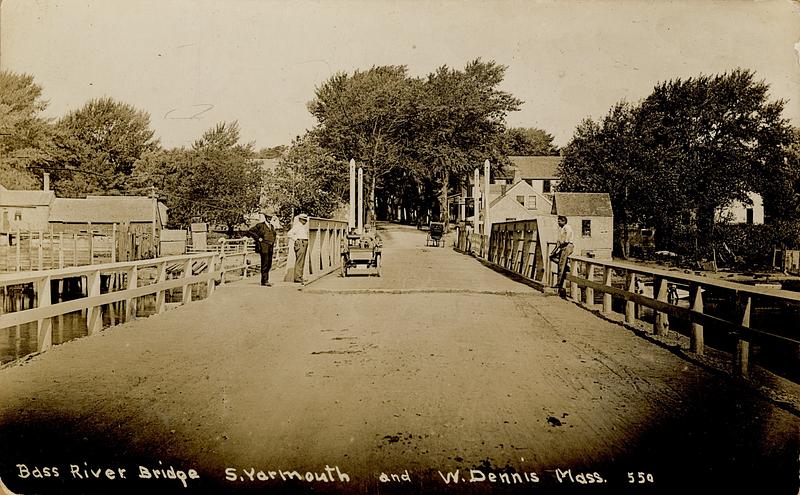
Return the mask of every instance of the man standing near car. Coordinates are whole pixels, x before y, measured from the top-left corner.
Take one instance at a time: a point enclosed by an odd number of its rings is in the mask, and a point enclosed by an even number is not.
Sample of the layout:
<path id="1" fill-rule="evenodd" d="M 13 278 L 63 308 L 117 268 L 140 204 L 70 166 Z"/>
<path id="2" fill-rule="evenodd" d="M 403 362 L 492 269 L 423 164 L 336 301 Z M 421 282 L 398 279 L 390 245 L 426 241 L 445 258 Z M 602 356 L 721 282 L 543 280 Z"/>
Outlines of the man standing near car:
<path id="1" fill-rule="evenodd" d="M 259 214 L 258 223 L 247 232 L 248 235 L 254 238 L 256 252 L 260 254 L 261 281 L 261 285 L 268 287 L 272 285 L 269 281 L 269 273 L 271 269 L 273 256 L 274 245 L 276 238 L 276 232 L 274 226 L 267 221 L 265 214 Z"/>

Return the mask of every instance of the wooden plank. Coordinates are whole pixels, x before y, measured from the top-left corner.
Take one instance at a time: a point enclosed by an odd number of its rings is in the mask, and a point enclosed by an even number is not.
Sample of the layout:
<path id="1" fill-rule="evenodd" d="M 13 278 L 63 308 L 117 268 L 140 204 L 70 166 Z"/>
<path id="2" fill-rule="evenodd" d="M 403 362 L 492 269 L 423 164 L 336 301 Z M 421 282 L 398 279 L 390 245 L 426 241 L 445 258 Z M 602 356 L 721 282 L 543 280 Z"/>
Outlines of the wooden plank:
<path id="1" fill-rule="evenodd" d="M 650 268 L 624 262 L 600 260 L 572 255 L 571 259 L 582 261 L 589 261 L 601 266 L 607 266 L 622 271 L 632 272 L 643 275 L 658 276 L 670 281 L 685 285 L 695 282 L 706 288 L 710 287 L 730 290 L 757 296 L 779 297 L 786 300 L 800 302 L 800 293 L 752 286 L 718 279 L 679 272 Z"/>
<path id="2" fill-rule="evenodd" d="M 125 299 L 125 322 L 132 321 L 136 318 L 136 298 L 131 297 Z M 126 289 L 134 289 L 138 287 L 138 266 L 134 266 L 129 269 L 127 275 L 128 281 Z"/>
<path id="3" fill-rule="evenodd" d="M 767 338 L 794 344 L 800 344 L 800 338 L 793 338 L 747 327 L 704 313 L 696 312 L 691 309 L 673 305 L 668 303 L 613 287 L 606 287 L 602 284 L 590 281 L 569 275 L 567 277 L 569 281 L 577 280 L 583 287 L 592 283 L 595 290 L 608 292 L 617 297 L 665 313 L 670 316 L 683 319 L 692 322 L 696 322 L 706 326 L 710 325 L 719 326 L 721 331 L 726 331 L 732 334 L 745 336 L 751 340 L 755 338 Z"/>
<path id="4" fill-rule="evenodd" d="M 654 334 L 661 336 L 666 335 L 669 327 L 668 314 L 661 312 L 656 312 L 654 320 Z M 657 300 L 663 302 L 667 302 L 668 298 L 668 281 L 661 277 L 656 277 L 654 280 L 654 295 L 656 295 Z"/>
<path id="5" fill-rule="evenodd" d="M 84 306 L 87 310 L 87 330 L 89 335 L 99 332 L 102 328 L 102 309 L 101 304 L 92 304 Z M 90 301 L 97 301 L 101 293 L 101 278 L 100 270 L 96 270 L 86 275 L 87 285 L 87 295 L 86 299 Z"/>
<path id="6" fill-rule="evenodd" d="M 128 298 L 139 297 L 156 293 L 160 290 L 167 290 L 179 287 L 186 283 L 190 284 L 207 282 L 209 274 L 206 273 L 186 279 L 181 278 L 168 280 L 158 284 L 151 284 L 132 289 L 102 294 L 98 296 L 89 296 L 55 304 L 41 308 L 34 308 L 0 315 L 0 329 L 32 322 L 45 318 L 50 318 L 60 315 L 93 307 L 101 308 L 100 306 L 124 300 Z"/>
<path id="7" fill-rule="evenodd" d="M 699 355 L 704 355 L 704 328 L 702 324 L 694 322 L 691 323 L 691 342 L 690 347 L 693 352 Z M 699 313 L 704 313 L 704 306 L 701 286 L 694 282 L 690 287 L 690 298 L 692 311 Z"/>
<path id="8" fill-rule="evenodd" d="M 603 295 L 603 313 L 608 314 L 612 313 L 612 297 L 610 293 L 604 292 Z M 604 267 L 604 280 L 603 284 L 608 287 L 612 287 L 612 281 L 613 269 L 610 267 Z"/>
<path id="9" fill-rule="evenodd" d="M 747 378 L 749 374 L 750 343 L 747 339 L 747 334 L 740 334 L 737 343 L 734 361 L 734 372 L 739 376 Z M 742 323 L 742 327 L 749 328 L 750 324 L 752 303 L 752 296 L 748 295 L 742 295 L 743 300 Z"/>
<path id="10" fill-rule="evenodd" d="M 37 341 L 38 351 L 44 351 L 52 347 L 52 318 L 49 317 L 45 318 L 41 318 L 37 320 Z M 46 276 L 40 279 L 36 285 L 37 304 L 39 308 L 46 308 L 51 306 L 51 278 Z"/>

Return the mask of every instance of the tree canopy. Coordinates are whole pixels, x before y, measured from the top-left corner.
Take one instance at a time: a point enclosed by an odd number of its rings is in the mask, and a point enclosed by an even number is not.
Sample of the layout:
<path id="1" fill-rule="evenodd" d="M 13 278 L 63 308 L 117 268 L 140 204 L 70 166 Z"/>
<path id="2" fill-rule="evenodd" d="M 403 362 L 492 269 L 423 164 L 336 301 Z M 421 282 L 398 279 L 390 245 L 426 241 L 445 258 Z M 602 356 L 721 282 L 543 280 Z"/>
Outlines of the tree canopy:
<path id="1" fill-rule="evenodd" d="M 433 210 L 431 190 L 440 189 L 442 193 L 438 207 L 441 217 L 447 217 L 446 192 L 452 177 L 457 182 L 465 171 L 479 165 L 488 157 L 495 165 L 505 160 L 502 140 L 507 113 L 518 109 L 522 102 L 498 88 L 504 77 L 505 67 L 494 62 L 474 60 L 461 71 L 443 66 L 424 78 L 408 77 L 405 66 L 383 66 L 355 72 L 351 75 L 339 72 L 315 90 L 315 98 L 307 105 L 319 124 L 314 130 L 319 146 L 342 163 L 353 157 L 364 170 L 367 187 L 367 208 L 372 208 L 372 198 L 387 212 L 401 206 Z M 375 190 L 381 190 L 381 197 L 375 197 Z"/>
<path id="2" fill-rule="evenodd" d="M 503 138 L 504 153 L 510 156 L 556 156 L 560 153 L 558 147 L 553 144 L 554 138 L 551 134 L 542 129 L 536 128 L 510 128 L 505 131 Z"/>
<path id="3" fill-rule="evenodd" d="M 135 182 L 141 187 L 153 186 L 170 210 L 170 224 L 186 226 L 196 219 L 227 227 L 229 232 L 245 220 L 245 215 L 258 210 L 262 184 L 262 171 L 254 159 L 253 143 L 241 143 L 239 125 L 235 122 L 219 123 L 204 133 L 193 145 L 191 149 L 158 150 L 147 154 L 136 162 L 134 172 Z"/>
<path id="4" fill-rule="evenodd" d="M 66 115 L 56 123 L 59 162 L 62 167 L 74 169 L 84 173 L 61 172 L 57 177 L 56 188 L 63 196 L 80 196 L 94 192 L 119 193 L 127 191 L 126 183 L 137 160 L 147 153 L 156 151 L 159 147 L 158 140 L 154 138 L 154 131 L 150 129 L 150 115 L 125 103 L 117 102 L 110 98 L 100 98 L 88 102 L 81 108 Z"/>
<path id="5" fill-rule="evenodd" d="M 52 143 L 52 130 L 48 120 L 39 115 L 47 108 L 47 102 L 42 99 L 42 88 L 34 82 L 33 76 L 5 71 L 0 71 L 0 182 L 6 187 L 14 189 L 36 188 L 40 185 L 37 177 L 41 171 L 35 168 L 46 165 L 51 161 Z"/>
<path id="6" fill-rule="evenodd" d="M 770 191 L 784 186 L 791 175 L 787 169 L 786 153 L 793 140 L 792 127 L 781 117 L 784 101 L 769 101 L 768 84 L 755 80 L 754 72 L 738 69 L 726 74 L 672 80 L 657 84 L 652 93 L 637 105 L 617 104 L 601 122 L 584 121 L 564 151 L 561 190 L 610 192 L 616 215 L 615 219 L 620 237 L 624 237 L 624 224 L 640 221 L 656 227 L 660 244 L 667 249 L 703 251 L 714 242 L 715 211 L 737 200 L 748 203 L 747 192 L 757 192 L 771 199 Z"/>

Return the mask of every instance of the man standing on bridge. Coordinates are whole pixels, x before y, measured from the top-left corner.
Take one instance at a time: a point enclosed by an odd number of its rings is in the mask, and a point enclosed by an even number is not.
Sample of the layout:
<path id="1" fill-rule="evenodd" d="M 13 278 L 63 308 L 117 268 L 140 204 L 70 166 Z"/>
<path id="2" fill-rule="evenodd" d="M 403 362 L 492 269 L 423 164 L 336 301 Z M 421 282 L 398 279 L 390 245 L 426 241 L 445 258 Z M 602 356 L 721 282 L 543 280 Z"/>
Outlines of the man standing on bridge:
<path id="1" fill-rule="evenodd" d="M 296 260 L 294 268 L 293 279 L 294 283 L 303 283 L 303 278 L 304 268 L 309 236 L 308 221 L 308 214 L 302 213 L 296 217 L 292 229 L 286 234 L 289 238 L 294 239 L 294 251 L 296 256 Z"/>
<path id="2" fill-rule="evenodd" d="M 271 269 L 273 256 L 274 245 L 276 238 L 276 232 L 274 226 L 267 222 L 266 214 L 259 214 L 258 223 L 247 232 L 248 235 L 254 238 L 256 252 L 260 254 L 261 286 L 269 286 L 273 285 L 269 281 L 269 273 Z"/>
<path id="3" fill-rule="evenodd" d="M 568 223 L 566 216 L 558 216 L 557 220 L 559 227 L 558 239 L 557 240 L 558 244 L 556 249 L 560 250 L 560 255 L 558 265 L 558 282 L 557 287 L 561 292 L 566 276 L 568 258 L 573 252 L 574 248 L 573 241 L 574 235 L 572 227 Z"/>

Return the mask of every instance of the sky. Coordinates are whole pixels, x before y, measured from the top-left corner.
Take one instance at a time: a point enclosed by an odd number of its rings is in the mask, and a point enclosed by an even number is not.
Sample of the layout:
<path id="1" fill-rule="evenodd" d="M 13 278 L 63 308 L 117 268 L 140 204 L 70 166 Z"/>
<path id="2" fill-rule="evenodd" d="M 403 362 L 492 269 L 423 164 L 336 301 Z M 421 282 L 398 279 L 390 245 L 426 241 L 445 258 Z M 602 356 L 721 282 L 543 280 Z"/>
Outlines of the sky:
<path id="1" fill-rule="evenodd" d="M 57 118 L 95 98 L 108 96 L 150 113 L 152 127 L 165 147 L 187 146 L 218 122 L 238 120 L 244 141 L 254 141 L 258 148 L 286 144 L 316 123 L 305 107 L 317 88 L 333 74 L 384 65 L 406 65 L 411 76 L 424 76 L 443 65 L 462 69 L 471 59 L 493 60 L 508 67 L 501 88 L 524 101 L 521 110 L 507 115 L 509 127 L 539 127 L 553 134 L 557 145 L 566 145 L 582 118 L 600 118 L 619 100 L 638 102 L 662 81 L 747 68 L 771 86 L 771 98 L 787 100 L 785 117 L 800 127 L 800 2 L 788 0 L 666 1 L 623 0 L 605 1 L 502 1 L 330 0 L 326 1 L 216 0 L 0 0 L 0 68 L 33 75 L 49 103 L 45 116 Z"/>

